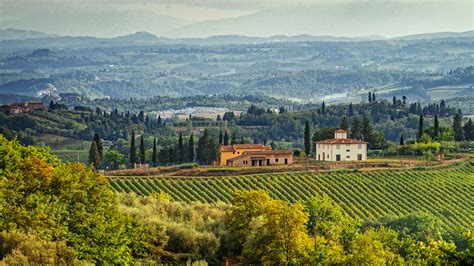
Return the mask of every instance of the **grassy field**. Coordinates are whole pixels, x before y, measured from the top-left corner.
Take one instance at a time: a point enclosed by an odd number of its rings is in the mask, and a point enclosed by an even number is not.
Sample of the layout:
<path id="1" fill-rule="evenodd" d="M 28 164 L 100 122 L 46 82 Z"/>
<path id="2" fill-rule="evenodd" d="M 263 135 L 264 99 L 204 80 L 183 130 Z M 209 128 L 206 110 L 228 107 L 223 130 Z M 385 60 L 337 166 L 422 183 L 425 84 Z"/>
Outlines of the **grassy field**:
<path id="1" fill-rule="evenodd" d="M 420 211 L 430 213 L 439 218 L 447 228 L 471 228 L 474 221 L 474 214 L 472 210 L 474 203 L 474 166 L 468 163 L 440 170 L 391 170 L 368 172 L 361 172 L 346 170 L 323 172 L 308 171 L 217 177 L 192 177 L 148 176 L 108 177 L 109 183 L 116 192 L 133 192 L 140 195 L 147 195 L 151 193 L 163 191 L 171 195 L 174 200 L 189 202 L 193 201 L 206 202 L 231 202 L 233 191 L 240 190 L 250 190 L 261 189 L 266 191 L 273 197 L 293 202 L 306 200 L 311 197 L 326 194 L 342 207 L 346 213 L 355 218 L 368 219 L 375 219 L 387 216 L 399 216 Z"/>

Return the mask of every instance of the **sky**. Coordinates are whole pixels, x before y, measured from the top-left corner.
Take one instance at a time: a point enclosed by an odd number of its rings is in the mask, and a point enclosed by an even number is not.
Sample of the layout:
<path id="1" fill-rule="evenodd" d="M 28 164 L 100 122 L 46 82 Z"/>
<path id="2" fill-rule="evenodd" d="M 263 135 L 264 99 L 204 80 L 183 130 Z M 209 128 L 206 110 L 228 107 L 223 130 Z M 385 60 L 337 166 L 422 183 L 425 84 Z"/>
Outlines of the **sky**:
<path id="1" fill-rule="evenodd" d="M 464 1 L 446 0 L 440 1 L 400 0 L 396 1 L 306 0 L 0 0 L 0 28 L 8 28 L 31 29 L 59 35 L 87 35 L 105 37 L 129 34 L 138 31 L 147 31 L 157 35 L 171 37 L 205 37 L 211 35 L 236 34 L 258 36 L 266 36 L 279 34 L 290 35 L 302 34 L 344 36 L 350 37 L 372 35 L 391 37 L 412 34 L 445 31 L 464 31 L 473 30 L 474 18 L 473 0 Z"/>

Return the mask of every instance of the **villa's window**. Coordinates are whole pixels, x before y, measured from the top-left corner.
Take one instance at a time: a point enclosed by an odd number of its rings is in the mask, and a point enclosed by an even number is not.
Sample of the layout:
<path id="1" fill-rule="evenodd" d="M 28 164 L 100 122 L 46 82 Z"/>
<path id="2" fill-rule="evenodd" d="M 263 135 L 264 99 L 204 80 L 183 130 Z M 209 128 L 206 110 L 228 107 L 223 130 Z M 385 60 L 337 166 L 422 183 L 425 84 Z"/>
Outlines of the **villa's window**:
<path id="1" fill-rule="evenodd" d="M 340 149 L 340 144 L 337 144 L 336 147 L 336 149 Z"/>
<path id="2" fill-rule="evenodd" d="M 346 152 L 350 152 L 350 149 L 347 149 Z"/>
<path id="3" fill-rule="evenodd" d="M 361 149 L 361 144 L 358 144 L 358 149 Z"/>
<path id="4" fill-rule="evenodd" d="M 277 159 L 276 157 L 275 162 L 278 162 L 278 158 Z"/>

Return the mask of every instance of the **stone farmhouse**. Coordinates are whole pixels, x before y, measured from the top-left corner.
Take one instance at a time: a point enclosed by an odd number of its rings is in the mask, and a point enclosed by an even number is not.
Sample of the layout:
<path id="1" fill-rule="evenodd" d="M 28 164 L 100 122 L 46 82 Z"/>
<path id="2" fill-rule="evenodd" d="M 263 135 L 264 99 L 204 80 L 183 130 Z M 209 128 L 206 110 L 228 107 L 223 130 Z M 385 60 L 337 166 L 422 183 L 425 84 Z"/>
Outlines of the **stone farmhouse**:
<path id="1" fill-rule="evenodd" d="M 10 114 L 14 114 L 27 113 L 31 112 L 35 110 L 41 109 L 47 111 L 48 109 L 47 105 L 46 107 L 42 102 L 25 102 L 23 103 L 16 103 L 9 105 L 8 110 Z"/>
<path id="2" fill-rule="evenodd" d="M 257 144 L 234 144 L 236 145 L 221 146 L 221 154 L 219 162 L 219 165 L 224 166 L 257 166 L 280 165 L 287 165 L 293 163 L 293 152 L 290 150 L 274 150 L 269 146 Z"/>
<path id="3" fill-rule="evenodd" d="M 346 130 L 340 129 L 335 131 L 335 135 L 333 139 L 328 139 L 315 142 L 316 148 L 316 159 L 320 161 L 358 161 L 367 160 L 367 154 L 368 142 L 365 141 L 347 138 L 348 131 Z"/>

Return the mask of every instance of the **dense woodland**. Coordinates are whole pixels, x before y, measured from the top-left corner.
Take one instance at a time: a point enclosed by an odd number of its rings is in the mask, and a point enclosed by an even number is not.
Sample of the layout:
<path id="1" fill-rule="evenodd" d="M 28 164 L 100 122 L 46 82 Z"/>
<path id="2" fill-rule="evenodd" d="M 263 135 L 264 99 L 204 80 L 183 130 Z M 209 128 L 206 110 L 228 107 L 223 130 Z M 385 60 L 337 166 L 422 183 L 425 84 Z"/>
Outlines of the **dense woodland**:
<path id="1" fill-rule="evenodd" d="M 459 230 L 444 231 L 435 218 L 422 213 L 415 213 L 404 217 L 394 218 L 389 217 L 376 221 L 360 221 L 351 219 L 327 197 L 313 198 L 305 202 L 290 203 L 270 198 L 264 191 L 237 192 L 229 205 L 221 203 L 211 204 L 173 202 L 168 195 L 163 193 L 142 197 L 131 194 L 113 194 L 104 177 L 81 164 L 61 162 L 42 148 L 21 146 L 17 141 L 9 141 L 0 135 L 0 180 L 1 210 L 0 223 L 2 248 L 0 258 L 7 264 L 77 264 L 88 262 L 101 264 L 156 263 L 179 263 L 202 261 L 212 264 L 229 261 L 257 264 L 263 263 L 284 264 L 394 264 L 473 264 L 473 236 L 471 232 Z"/>

